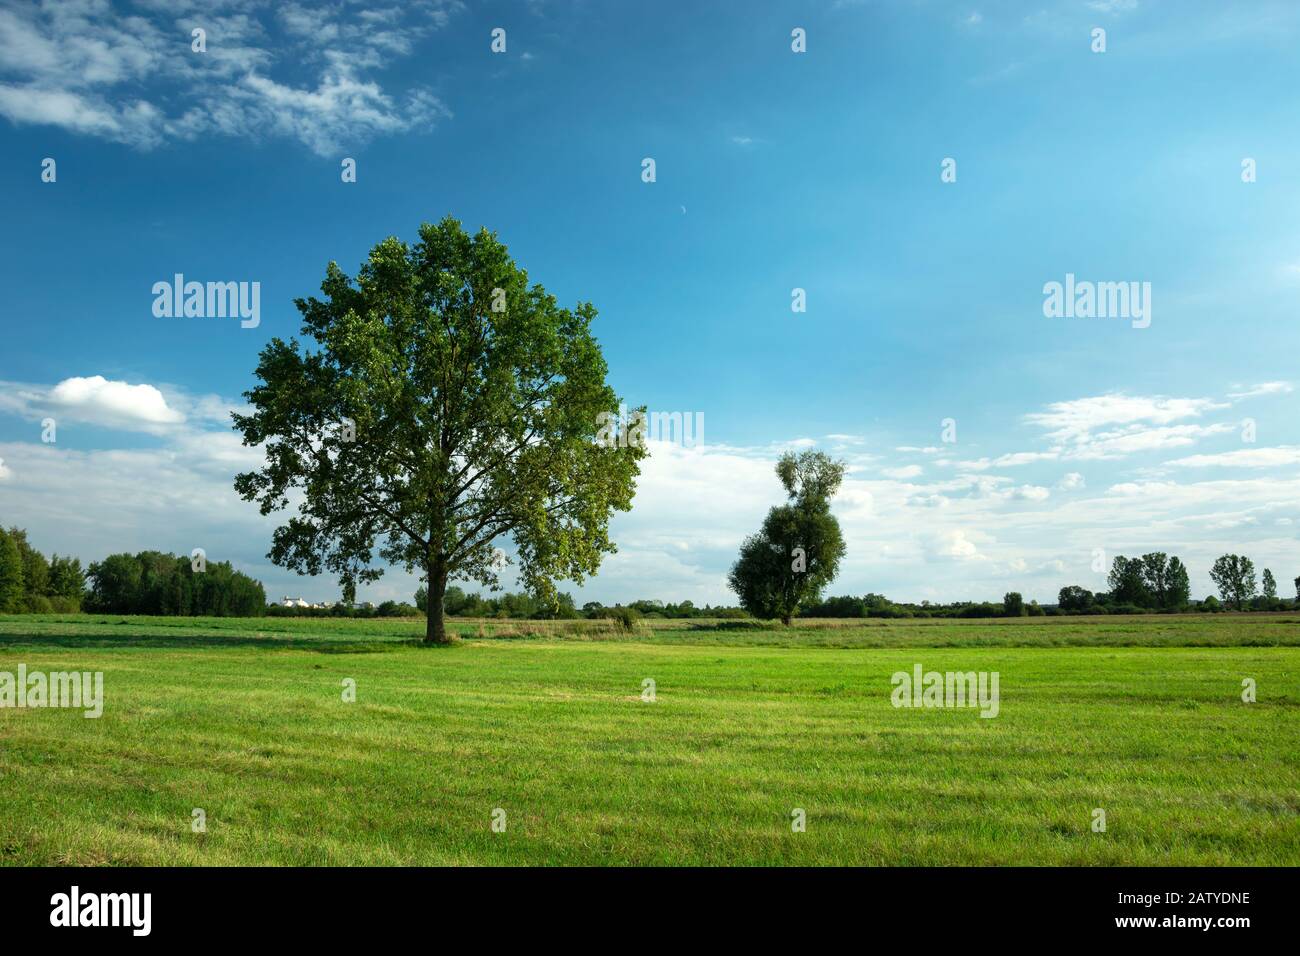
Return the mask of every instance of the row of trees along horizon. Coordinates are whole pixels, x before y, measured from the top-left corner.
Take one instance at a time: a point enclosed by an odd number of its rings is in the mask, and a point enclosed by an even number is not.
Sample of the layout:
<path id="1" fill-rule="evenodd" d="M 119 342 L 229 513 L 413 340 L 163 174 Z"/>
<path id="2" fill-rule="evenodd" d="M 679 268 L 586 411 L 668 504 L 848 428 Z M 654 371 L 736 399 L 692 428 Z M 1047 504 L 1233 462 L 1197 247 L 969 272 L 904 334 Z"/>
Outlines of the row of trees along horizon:
<path id="1" fill-rule="evenodd" d="M 0 527 L 0 613 L 103 613 L 172 616 L 208 616 L 395 617 L 425 615 L 428 589 L 421 585 L 411 603 L 386 601 L 372 608 L 339 604 L 329 608 L 268 606 L 263 585 L 224 561 L 207 562 L 204 571 L 195 571 L 190 558 L 157 551 L 113 554 L 83 570 L 79 558 L 53 555 L 48 559 L 30 544 L 26 530 Z M 1273 611 L 1300 608 L 1300 576 L 1294 580 L 1298 598 L 1288 601 L 1278 596 L 1276 578 L 1266 567 L 1258 580 L 1251 559 L 1231 554 L 1218 558 L 1210 573 L 1220 594 L 1192 600 L 1187 569 L 1178 557 L 1154 551 L 1137 558 L 1115 556 L 1108 578 L 1109 591 L 1093 592 L 1075 584 L 1060 589 L 1056 606 L 1024 601 L 1019 592 L 1007 592 L 1002 602 L 898 603 L 880 594 L 831 596 L 805 595 L 790 615 L 812 618 L 963 618 L 1232 611 Z M 478 594 L 453 585 L 446 589 L 443 612 L 450 617 L 517 619 L 617 619 L 626 624 L 641 619 L 693 619 L 782 618 L 780 607 L 715 606 L 647 599 L 608 606 L 592 600 L 579 607 L 569 593 L 559 592 L 553 605 L 527 593 Z"/>

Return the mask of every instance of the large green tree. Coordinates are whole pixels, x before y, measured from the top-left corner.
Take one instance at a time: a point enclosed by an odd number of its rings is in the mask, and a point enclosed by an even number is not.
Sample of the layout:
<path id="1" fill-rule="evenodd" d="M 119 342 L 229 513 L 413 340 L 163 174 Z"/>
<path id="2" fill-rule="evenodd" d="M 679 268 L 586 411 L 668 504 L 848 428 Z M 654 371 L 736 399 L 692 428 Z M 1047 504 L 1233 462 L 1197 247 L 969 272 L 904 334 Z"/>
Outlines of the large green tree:
<path id="1" fill-rule="evenodd" d="M 1238 611 L 1242 610 L 1245 602 L 1255 595 L 1257 587 L 1253 562 L 1245 556 L 1231 555 L 1222 555 L 1216 561 L 1210 572 L 1210 576 L 1216 585 L 1224 602 L 1229 603 Z"/>
<path id="2" fill-rule="evenodd" d="M 620 412 L 618 397 L 606 382 L 607 366 L 590 328 L 597 312 L 589 302 L 567 310 L 517 266 L 495 234 L 482 230 L 472 237 L 451 217 L 436 225 L 424 224 L 414 246 L 390 237 L 375 246 L 354 280 L 331 261 L 322 286 L 323 297 L 295 300 L 303 318 L 302 333 L 319 348 L 274 338 L 261 353 L 256 386 L 246 394 L 252 413 L 233 417 L 246 445 L 265 445 L 266 465 L 236 478 L 237 491 L 269 514 L 297 501 L 299 512 L 274 532 L 271 560 L 301 573 L 333 572 L 350 601 L 358 584 L 380 577 L 374 557 L 424 575 L 428 592 L 426 642 L 445 643 L 444 597 L 449 580 L 472 580 L 496 589 L 505 554 L 493 544 L 506 535 L 515 543 L 520 580 L 538 599 L 555 602 L 555 578 L 581 582 L 615 548 L 607 532 L 612 511 L 630 509 L 644 443 L 596 440 L 602 425 Z"/>
<path id="3" fill-rule="evenodd" d="M 833 580 L 846 549 L 837 519 L 831 514 L 830 503 L 842 482 L 845 466 L 822 453 L 809 451 L 796 456 L 787 452 L 775 467 L 789 500 L 787 504 L 771 508 L 760 531 L 743 542 L 739 558 L 729 573 L 729 584 L 748 612 L 759 618 L 778 618 L 787 626 L 800 608 L 818 600 L 824 588 Z"/>

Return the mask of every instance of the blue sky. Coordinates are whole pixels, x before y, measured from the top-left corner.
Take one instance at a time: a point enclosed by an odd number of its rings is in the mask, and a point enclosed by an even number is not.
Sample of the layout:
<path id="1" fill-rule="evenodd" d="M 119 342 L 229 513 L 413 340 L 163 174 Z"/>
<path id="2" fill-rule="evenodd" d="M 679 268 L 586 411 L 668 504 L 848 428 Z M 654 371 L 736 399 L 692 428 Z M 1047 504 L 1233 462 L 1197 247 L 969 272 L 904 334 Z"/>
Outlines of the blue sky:
<path id="1" fill-rule="evenodd" d="M 996 598 L 1011 588 L 1048 602 L 1063 583 L 1104 587 L 1092 557 L 1159 549 L 1183 555 L 1203 596 L 1214 555 L 1241 550 L 1287 583 L 1300 572 L 1300 430 L 1293 388 L 1300 348 L 1300 132 L 1295 125 L 1300 9 L 1289 3 L 1094 2 L 1002 3 L 885 2 L 654 4 L 567 2 L 367 4 L 70 2 L 0 5 L 0 176 L 4 183 L 0 381 L 0 521 L 29 527 L 37 546 L 96 559 L 112 550 L 204 548 L 265 580 L 269 592 L 333 598 L 333 580 L 300 580 L 265 561 L 272 525 L 233 495 L 231 477 L 257 460 L 225 427 L 267 339 L 298 333 L 293 297 L 315 293 L 331 258 L 351 274 L 374 243 L 448 214 L 496 230 L 519 262 L 565 304 L 591 299 L 614 386 L 632 404 L 705 415 L 704 448 L 656 447 L 631 512 L 613 523 L 620 551 L 580 594 L 613 601 L 644 597 L 731 602 L 724 575 L 740 541 L 780 496 L 771 463 L 784 448 L 824 447 L 851 464 L 838 509 L 850 549 L 834 593 L 884 592 L 897 599 Z M 151 286 L 180 272 L 190 279 L 261 282 L 261 323 L 153 316 Z M 1150 327 L 1119 318 L 1045 318 L 1043 287 L 1071 273 L 1086 281 L 1151 283 Z M 412 579 L 392 572 L 369 591 L 376 598 L 409 595 Z M 342 158 L 356 158 L 357 183 L 340 182 Z M 192 28 L 207 30 L 207 53 L 191 52 Z M 807 312 L 791 312 L 792 288 L 807 290 Z M 491 30 L 506 30 L 506 53 L 491 53 Z M 807 53 L 791 51 L 793 28 L 807 31 Z M 43 158 L 57 161 L 57 182 L 41 182 Z M 41 442 L 43 418 L 58 422 L 57 441 Z M 956 182 L 940 182 L 943 159 L 956 159 Z M 656 182 L 641 181 L 642 158 L 656 160 Z M 940 441 L 946 418 L 956 420 L 956 443 Z M 1092 52 L 1094 28 L 1106 30 L 1106 52 Z M 1245 158 L 1255 160 L 1256 182 L 1242 182 Z"/>

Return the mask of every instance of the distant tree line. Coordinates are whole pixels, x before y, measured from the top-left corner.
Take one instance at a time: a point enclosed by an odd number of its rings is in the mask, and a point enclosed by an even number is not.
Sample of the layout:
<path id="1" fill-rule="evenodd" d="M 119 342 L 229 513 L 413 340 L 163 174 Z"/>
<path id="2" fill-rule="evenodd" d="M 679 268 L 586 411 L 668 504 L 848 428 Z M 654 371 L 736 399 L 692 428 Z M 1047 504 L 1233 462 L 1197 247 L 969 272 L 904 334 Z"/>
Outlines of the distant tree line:
<path id="1" fill-rule="evenodd" d="M 263 585 L 224 562 L 209 562 L 198 572 L 189 558 L 155 551 L 111 555 L 83 572 L 79 559 L 54 555 L 48 560 L 30 544 L 25 529 L 0 527 L 0 613 L 70 613 L 82 610 L 101 613 L 196 616 L 406 617 L 427 613 L 427 591 L 422 585 L 415 595 L 415 605 L 388 600 L 373 608 L 341 604 L 326 608 L 267 607 Z M 1266 567 L 1259 578 L 1250 558 L 1228 553 L 1217 559 L 1209 572 L 1219 594 L 1192 601 L 1187 568 L 1178 557 L 1154 551 L 1138 557 L 1115 556 L 1107 580 L 1108 591 L 1093 592 L 1076 584 L 1060 588 L 1056 606 L 1025 602 L 1019 592 L 1007 592 L 1002 602 L 900 603 L 876 593 L 828 597 L 799 608 L 801 616 L 815 618 L 981 618 L 1079 614 L 1168 613 L 1193 609 L 1201 612 L 1300 609 L 1300 575 L 1294 579 L 1296 600 L 1280 598 L 1274 573 Z M 522 619 L 616 619 L 628 626 L 639 619 L 750 618 L 744 608 L 644 599 L 612 606 L 593 601 L 577 607 L 571 594 L 560 592 L 552 604 L 521 592 L 482 596 L 451 585 L 446 589 L 444 605 L 447 616 Z"/>
<path id="2" fill-rule="evenodd" d="M 626 622 L 646 618 L 654 619 L 725 618 L 749 617 L 741 608 L 705 605 L 698 608 L 690 599 L 675 604 L 651 599 L 636 600 L 627 604 L 605 605 L 599 602 L 587 602 L 580 609 L 576 607 L 573 597 L 566 592 L 558 592 L 556 605 L 549 605 L 525 593 L 504 592 L 499 595 L 485 597 L 477 593 L 469 593 L 456 586 L 449 586 L 445 592 L 444 606 L 447 616 L 460 617 L 526 619 L 618 619 Z M 416 607 L 421 614 L 427 611 L 427 591 L 422 585 L 415 593 Z"/>
<path id="3" fill-rule="evenodd" d="M 1079 614 L 1165 612 L 1188 610 L 1192 603 L 1187 569 L 1177 557 L 1170 557 L 1161 552 L 1153 552 L 1138 558 L 1115 557 L 1108 578 L 1109 592 L 1093 593 L 1077 585 L 1062 588 L 1058 596 L 1058 606 L 1061 612 Z M 1218 597 L 1210 595 L 1195 604 L 1195 609 L 1204 612 L 1224 610 L 1279 610 L 1300 606 L 1300 576 L 1295 579 L 1297 600 L 1289 603 L 1278 596 L 1275 577 L 1270 569 L 1264 569 L 1261 590 L 1256 578 L 1253 562 L 1249 558 L 1227 553 L 1217 559 L 1209 573 L 1219 593 Z"/>
<path id="4" fill-rule="evenodd" d="M 1026 603 L 1019 592 L 1007 592 L 1002 602 L 897 603 L 880 594 L 828 597 L 801 610 L 802 616 L 816 618 L 982 618 L 1082 614 L 1118 614 L 1167 613 L 1190 610 L 1209 612 L 1224 610 L 1283 610 L 1300 606 L 1300 577 L 1295 578 L 1296 600 L 1288 601 L 1278 597 L 1275 577 L 1269 568 L 1263 571 L 1262 585 L 1256 583 L 1253 562 L 1242 556 L 1224 555 L 1216 561 L 1210 573 L 1220 596 L 1211 595 L 1196 603 L 1191 600 L 1188 570 L 1178 557 L 1155 551 L 1136 558 L 1115 556 L 1108 578 L 1109 591 L 1093 592 L 1074 584 L 1059 590 L 1057 606 L 1041 606 L 1035 601 Z"/>
<path id="5" fill-rule="evenodd" d="M 29 543 L 26 530 L 11 526 L 7 531 L 0 527 L 0 613 L 68 613 L 80 610 L 85 575 L 78 559 L 61 557 L 55 553 L 49 560 Z"/>
<path id="6" fill-rule="evenodd" d="M 87 574 L 89 588 L 83 605 L 87 611 L 99 613 L 185 616 L 262 616 L 266 611 L 266 595 L 261 583 L 233 569 L 229 562 L 206 562 L 201 570 L 194 569 L 190 558 L 154 551 L 143 551 L 135 555 L 127 553 L 115 554 L 90 565 Z"/>
<path id="7" fill-rule="evenodd" d="M 894 602 L 882 594 L 869 593 L 861 597 L 849 596 L 829 597 L 801 611 L 801 616 L 816 618 L 989 618 L 1009 616 L 1041 616 L 1052 611 L 1041 607 L 1035 601 L 1025 604 L 1022 595 L 1017 592 L 1008 592 L 1002 603 L 961 601 L 944 604 L 925 601 L 918 603 Z"/>

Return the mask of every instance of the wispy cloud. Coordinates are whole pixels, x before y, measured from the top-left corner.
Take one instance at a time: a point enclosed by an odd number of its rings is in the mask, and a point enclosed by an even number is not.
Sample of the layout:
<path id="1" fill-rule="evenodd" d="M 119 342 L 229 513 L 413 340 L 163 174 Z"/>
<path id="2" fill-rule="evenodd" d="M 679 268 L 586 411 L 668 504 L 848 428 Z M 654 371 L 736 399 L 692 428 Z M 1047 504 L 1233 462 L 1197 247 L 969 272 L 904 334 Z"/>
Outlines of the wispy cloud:
<path id="1" fill-rule="evenodd" d="M 1186 467 L 1216 467 L 1261 468 L 1295 465 L 1300 465 L 1300 447 L 1287 446 L 1251 448 L 1213 454 L 1194 455 L 1169 461 L 1169 466 Z"/>
<path id="2" fill-rule="evenodd" d="M 427 128 L 451 113 L 430 90 L 418 87 L 392 94 L 366 75 L 412 53 L 414 41 L 445 24 L 461 3 L 425 1 L 412 6 L 360 11 L 343 4 L 315 7 L 252 1 L 202 12 L 195 6 L 145 3 L 137 14 L 122 16 L 105 3 L 79 2 L 0 8 L 0 114 L 15 123 L 51 125 L 149 150 L 172 138 L 191 140 L 207 135 L 250 137 L 290 136 L 322 156 L 377 136 Z M 206 51 L 191 50 L 191 34 L 196 29 L 205 31 Z"/>
<path id="3" fill-rule="evenodd" d="M 1294 391 L 1293 386 L 1290 382 L 1282 381 L 1273 381 L 1256 384 L 1252 386 L 1240 385 L 1232 386 L 1236 390 L 1229 393 L 1230 398 L 1238 400 L 1268 395 L 1286 394 Z"/>

